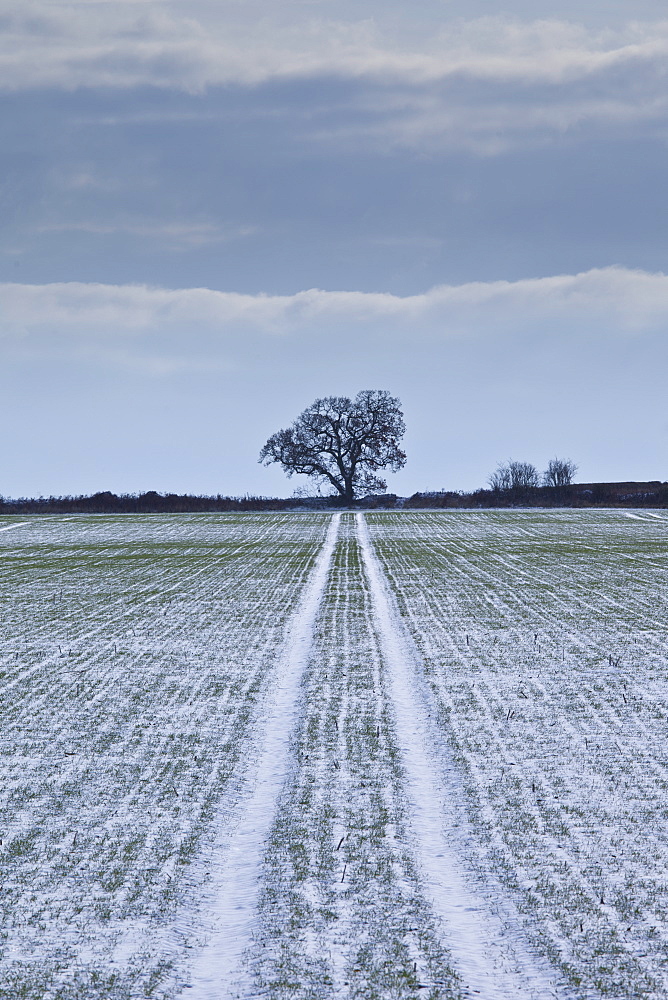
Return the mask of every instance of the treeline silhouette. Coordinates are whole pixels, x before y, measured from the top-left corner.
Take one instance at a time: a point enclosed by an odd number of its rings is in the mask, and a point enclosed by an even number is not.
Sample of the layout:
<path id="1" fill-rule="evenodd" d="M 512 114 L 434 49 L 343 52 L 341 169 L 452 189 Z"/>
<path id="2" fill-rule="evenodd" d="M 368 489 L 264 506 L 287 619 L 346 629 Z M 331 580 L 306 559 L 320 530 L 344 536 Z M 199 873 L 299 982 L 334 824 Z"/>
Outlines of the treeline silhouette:
<path id="1" fill-rule="evenodd" d="M 571 484 L 564 486 L 539 486 L 504 489 L 481 489 L 471 492 L 444 491 L 416 493 L 407 499 L 391 494 L 366 497 L 355 501 L 353 505 L 361 509 L 426 508 L 592 507 L 668 507 L 668 482 L 639 482 Z M 344 505 L 339 497 L 299 497 L 281 498 L 254 496 L 235 497 L 182 495 L 152 491 L 136 494 L 118 494 L 106 491 L 90 495 L 9 499 L 0 497 L 0 514 L 43 514 L 192 513 L 329 509 Z"/>
<path id="2" fill-rule="evenodd" d="M 668 483 L 657 481 L 637 482 L 568 484 L 563 486 L 536 486 L 514 487 L 507 489 L 481 489 L 468 493 L 447 491 L 415 494 L 405 501 L 404 506 L 411 508 L 461 508 L 554 507 L 655 507 L 660 508 L 668 506 Z"/>
<path id="3" fill-rule="evenodd" d="M 0 514 L 42 513 L 53 514 L 76 513 L 184 513 L 290 509 L 295 506 L 295 501 L 253 496 L 240 497 L 163 494 L 153 491 L 136 494 L 116 494 L 107 491 L 90 495 L 9 499 L 0 498 Z"/>

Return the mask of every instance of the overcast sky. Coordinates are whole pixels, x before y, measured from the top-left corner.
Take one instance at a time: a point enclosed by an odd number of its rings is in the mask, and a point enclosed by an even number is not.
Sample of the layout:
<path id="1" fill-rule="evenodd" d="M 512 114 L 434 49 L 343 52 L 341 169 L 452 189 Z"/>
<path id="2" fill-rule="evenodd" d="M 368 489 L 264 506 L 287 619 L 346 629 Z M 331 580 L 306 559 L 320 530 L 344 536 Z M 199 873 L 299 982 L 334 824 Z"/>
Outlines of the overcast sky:
<path id="1" fill-rule="evenodd" d="M 388 480 L 394 492 L 480 487 L 500 459 L 530 460 L 542 469 L 555 454 L 578 462 L 580 480 L 668 479 L 668 249 L 667 244 L 668 22 L 655 0 L 570 2 L 463 0 L 277 0 L 0 2 L 0 414 L 3 432 L 0 492 L 6 496 L 144 490 L 289 495 L 299 482 L 256 463 L 263 442 L 317 397 L 385 387 L 402 399 L 408 427 L 406 470 Z"/>

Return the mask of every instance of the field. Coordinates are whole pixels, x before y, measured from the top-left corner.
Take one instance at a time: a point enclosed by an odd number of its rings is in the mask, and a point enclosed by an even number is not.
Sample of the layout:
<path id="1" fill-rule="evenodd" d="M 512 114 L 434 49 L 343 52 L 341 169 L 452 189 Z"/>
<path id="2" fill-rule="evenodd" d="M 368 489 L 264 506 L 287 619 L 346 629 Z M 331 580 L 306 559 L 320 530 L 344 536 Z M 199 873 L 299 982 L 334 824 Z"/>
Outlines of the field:
<path id="1" fill-rule="evenodd" d="M 668 667 L 666 514 L 607 510 L 187 515 L 1 519 L 0 544 L 2 746 L 0 796 L 0 998 L 76 1000 L 272 998 L 448 998 L 654 998 L 668 996 Z"/>

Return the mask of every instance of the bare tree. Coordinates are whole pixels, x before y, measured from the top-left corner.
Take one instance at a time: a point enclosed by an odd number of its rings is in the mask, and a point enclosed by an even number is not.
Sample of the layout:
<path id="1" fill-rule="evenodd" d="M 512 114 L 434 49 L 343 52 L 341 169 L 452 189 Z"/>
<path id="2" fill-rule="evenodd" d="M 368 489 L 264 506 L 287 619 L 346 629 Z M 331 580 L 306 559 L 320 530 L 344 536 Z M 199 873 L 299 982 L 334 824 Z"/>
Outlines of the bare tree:
<path id="1" fill-rule="evenodd" d="M 539 475 L 535 466 L 532 463 L 511 461 L 509 464 L 511 473 L 512 487 L 525 488 L 537 487 L 539 484 Z"/>
<path id="2" fill-rule="evenodd" d="M 509 466 L 508 464 L 499 463 L 496 470 L 488 477 L 488 484 L 492 490 L 498 491 L 511 489 L 511 478 Z"/>
<path id="3" fill-rule="evenodd" d="M 259 461 L 265 464 L 279 463 L 289 477 L 295 473 L 310 476 L 316 481 L 333 487 L 345 502 L 350 503 L 359 493 L 383 493 L 387 482 L 375 474 L 379 470 L 388 467 L 396 472 L 405 465 L 406 456 L 399 446 L 405 427 L 400 401 L 385 390 L 363 390 L 352 400 L 346 397 L 329 397 L 318 399 L 299 416 L 291 426 L 272 435 L 261 450 Z"/>
<path id="4" fill-rule="evenodd" d="M 487 480 L 492 490 L 524 489 L 539 486 L 539 477 L 536 467 L 530 463 L 510 460 L 506 463 L 500 463 L 495 471 Z"/>
<path id="5" fill-rule="evenodd" d="M 543 473 L 542 482 L 544 486 L 551 486 L 556 487 L 570 485 L 579 467 L 571 459 L 564 459 L 554 458 L 549 462 L 547 470 Z"/>

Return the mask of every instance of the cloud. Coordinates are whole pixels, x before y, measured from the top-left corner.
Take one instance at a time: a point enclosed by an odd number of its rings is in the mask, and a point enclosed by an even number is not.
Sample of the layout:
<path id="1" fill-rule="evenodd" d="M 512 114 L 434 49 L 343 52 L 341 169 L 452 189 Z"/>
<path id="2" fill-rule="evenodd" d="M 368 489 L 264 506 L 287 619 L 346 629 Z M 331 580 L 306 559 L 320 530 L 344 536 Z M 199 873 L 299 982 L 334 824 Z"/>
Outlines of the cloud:
<path id="1" fill-rule="evenodd" d="M 159 86 L 197 92 L 209 86 L 233 83 L 253 86 L 273 79 L 330 75 L 401 80 L 414 85 L 460 75 L 490 80 L 562 83 L 632 64 L 660 65 L 668 52 L 668 20 L 631 24 L 617 30 L 595 31 L 561 19 L 539 19 L 528 22 L 497 16 L 446 22 L 444 18 L 424 21 L 424 32 L 416 37 L 414 20 L 391 27 L 394 19 L 340 19 L 306 14 L 302 6 L 290 17 L 275 4 L 206 6 L 173 4 L 162 9 L 123 2 L 75 4 L 24 0 L 0 8 L 0 85 L 9 90 L 27 87 L 53 86 L 70 89 L 82 86 L 114 87 Z"/>
<path id="2" fill-rule="evenodd" d="M 114 286 L 99 284 L 69 283 L 40 285 L 8 284 L 0 285 L 2 336 L 5 351 L 31 357 L 65 352 L 126 366 L 134 364 L 162 373 L 184 369 L 199 370 L 211 360 L 226 365 L 240 346 L 255 338 L 324 338 L 339 330 L 341 338 L 397 338 L 407 342 L 469 336 L 498 338 L 521 332 L 538 338 L 548 331 L 580 331 L 606 337 L 654 329 L 668 320 L 668 276 L 613 267 L 580 273 L 514 281 L 472 282 L 456 286 L 442 285 L 418 295 L 400 296 L 391 294 L 311 289 L 288 295 L 251 295 L 200 288 L 168 289 L 136 285 Z"/>
<path id="3" fill-rule="evenodd" d="M 35 232 L 42 233 L 79 232 L 97 236 L 127 236 L 150 240 L 159 240 L 163 249 L 180 249 L 206 246 L 246 237 L 257 234 L 257 227 L 251 226 L 225 228 L 209 223 L 158 223 L 154 224 L 131 222 L 100 223 L 89 221 L 55 223 L 36 227 Z"/>
<path id="4" fill-rule="evenodd" d="M 288 113 L 295 119 L 304 101 L 303 129 L 312 141 L 362 147 L 471 150 L 485 156 L 497 155 L 518 144 L 538 143 L 584 124 L 626 129 L 633 122 L 663 136 L 668 99 L 664 69 L 668 51 L 668 19 L 630 23 L 616 29 L 597 30 L 554 17 L 524 21 L 503 16 L 447 20 L 437 4 L 430 17 L 398 19 L 392 16 L 343 19 L 325 16 L 318 5 L 291 5 L 249 0 L 242 4 L 146 4 L 138 2 L 67 3 L 25 0 L 0 6 L 0 91 L 13 92 L 43 88 L 75 92 L 78 88 L 133 89 L 147 87 L 199 96 L 211 88 L 287 88 Z M 319 97 L 324 80 L 345 85 L 339 96 Z M 161 111 L 150 121 L 187 120 L 188 113 Z M 302 102 L 291 100 L 291 85 L 301 86 Z M 106 122 L 129 122 L 111 111 Z"/>

